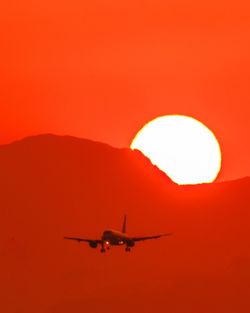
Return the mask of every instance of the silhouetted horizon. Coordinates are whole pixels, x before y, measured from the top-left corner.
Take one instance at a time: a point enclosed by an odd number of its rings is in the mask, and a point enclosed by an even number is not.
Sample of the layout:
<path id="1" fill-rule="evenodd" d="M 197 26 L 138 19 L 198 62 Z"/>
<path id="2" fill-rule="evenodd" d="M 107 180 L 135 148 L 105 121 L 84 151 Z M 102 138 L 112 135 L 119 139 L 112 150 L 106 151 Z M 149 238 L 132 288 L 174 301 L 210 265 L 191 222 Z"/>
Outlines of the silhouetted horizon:
<path id="1" fill-rule="evenodd" d="M 137 150 L 133 150 L 128 147 L 116 147 L 111 145 L 111 144 L 87 138 L 77 137 L 79 136 L 67 135 L 60 135 L 53 133 L 38 133 L 40 134 L 35 134 L 26 136 L 9 142 L 9 143 L 0 144 L 0 147 L 3 147 L 24 142 L 27 141 L 39 139 L 44 139 L 55 138 L 66 139 L 74 141 L 97 144 L 111 148 L 121 150 L 126 150 L 128 149 L 135 152 L 140 154 L 152 163 L 150 159 L 144 155 L 141 151 Z M 225 180 L 219 175 L 220 179 L 217 178 L 214 182 L 210 183 L 205 183 L 194 185 L 193 184 L 189 185 L 181 185 L 184 186 L 191 186 L 206 185 L 231 182 L 237 181 L 246 180 L 250 179 L 248 175 L 231 179 Z M 157 165 L 152 165 L 158 168 L 163 174 L 167 176 L 162 170 L 157 167 Z M 172 182 L 178 186 L 181 186 L 174 182 Z"/>

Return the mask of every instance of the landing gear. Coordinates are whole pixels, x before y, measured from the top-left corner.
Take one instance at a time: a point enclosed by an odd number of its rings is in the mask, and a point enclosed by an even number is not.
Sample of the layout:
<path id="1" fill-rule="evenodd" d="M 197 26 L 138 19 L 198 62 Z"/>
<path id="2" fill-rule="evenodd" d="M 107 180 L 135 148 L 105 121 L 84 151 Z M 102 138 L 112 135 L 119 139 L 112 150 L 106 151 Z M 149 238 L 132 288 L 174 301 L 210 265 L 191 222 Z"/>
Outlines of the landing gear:
<path id="1" fill-rule="evenodd" d="M 101 248 L 100 252 L 103 253 L 104 253 L 106 252 L 103 241 L 101 244 Z"/>
<path id="2" fill-rule="evenodd" d="M 131 250 L 131 248 L 127 246 L 125 249 L 126 252 L 130 252 Z"/>

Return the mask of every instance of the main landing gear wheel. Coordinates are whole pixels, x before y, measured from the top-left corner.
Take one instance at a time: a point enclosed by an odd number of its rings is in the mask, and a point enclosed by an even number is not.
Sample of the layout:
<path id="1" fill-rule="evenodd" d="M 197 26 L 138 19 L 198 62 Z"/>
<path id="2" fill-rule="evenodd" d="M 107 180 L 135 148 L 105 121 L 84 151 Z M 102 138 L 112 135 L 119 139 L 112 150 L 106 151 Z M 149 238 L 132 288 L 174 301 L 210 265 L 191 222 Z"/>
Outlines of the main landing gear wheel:
<path id="1" fill-rule="evenodd" d="M 131 248 L 130 247 L 126 247 L 125 250 L 126 252 L 130 252 L 131 250 Z"/>
<path id="2" fill-rule="evenodd" d="M 100 252 L 103 253 L 105 253 L 107 251 L 103 248 L 101 248 Z"/>

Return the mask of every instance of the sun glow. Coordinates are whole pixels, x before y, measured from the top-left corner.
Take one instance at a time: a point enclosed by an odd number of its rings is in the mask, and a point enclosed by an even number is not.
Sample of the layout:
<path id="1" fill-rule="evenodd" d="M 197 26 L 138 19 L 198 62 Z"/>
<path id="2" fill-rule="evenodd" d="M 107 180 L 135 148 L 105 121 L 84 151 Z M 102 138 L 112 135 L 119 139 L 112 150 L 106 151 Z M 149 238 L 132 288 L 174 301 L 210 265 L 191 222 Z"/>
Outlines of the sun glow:
<path id="1" fill-rule="evenodd" d="M 158 167 L 168 175 L 172 180 L 178 184 L 195 184 L 212 182 L 216 179 L 221 167 L 221 152 L 219 144 L 215 136 L 204 124 L 193 118 L 180 115 L 169 115 L 156 118 L 145 125 L 136 135 L 131 144 L 131 149 L 137 149 L 150 159 L 152 163 Z"/>

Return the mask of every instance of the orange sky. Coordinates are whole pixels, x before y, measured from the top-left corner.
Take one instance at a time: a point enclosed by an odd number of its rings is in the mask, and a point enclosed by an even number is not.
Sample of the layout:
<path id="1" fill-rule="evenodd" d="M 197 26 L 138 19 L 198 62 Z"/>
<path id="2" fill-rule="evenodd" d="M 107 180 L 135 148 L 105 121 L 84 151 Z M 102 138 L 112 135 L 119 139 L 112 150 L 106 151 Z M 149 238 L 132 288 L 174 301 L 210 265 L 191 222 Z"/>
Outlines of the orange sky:
<path id="1" fill-rule="evenodd" d="M 0 6 L 1 45 L 0 58 L 0 106 L 1 144 L 27 135 L 48 132 L 80 136 L 109 143 L 115 146 L 128 146 L 133 136 L 144 123 L 159 115 L 175 113 L 190 115 L 199 119 L 214 131 L 221 143 L 224 158 L 222 178 L 227 179 L 250 175 L 249 150 L 249 141 L 250 129 L 249 123 L 250 107 L 249 81 L 250 65 L 250 5 L 249 1 L 198 1 L 183 1 L 179 0 L 163 1 L 50 1 L 15 0 L 2 2 Z"/>

